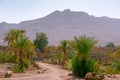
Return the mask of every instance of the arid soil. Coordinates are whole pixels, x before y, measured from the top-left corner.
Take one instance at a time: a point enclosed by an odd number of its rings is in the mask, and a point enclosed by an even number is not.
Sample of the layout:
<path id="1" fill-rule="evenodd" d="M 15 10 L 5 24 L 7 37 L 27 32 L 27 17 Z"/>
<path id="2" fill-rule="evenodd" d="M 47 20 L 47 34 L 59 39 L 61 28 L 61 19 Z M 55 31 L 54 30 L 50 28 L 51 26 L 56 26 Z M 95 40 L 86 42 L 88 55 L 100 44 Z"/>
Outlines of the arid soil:
<path id="1" fill-rule="evenodd" d="M 71 74 L 71 72 L 64 69 L 61 69 L 63 68 L 57 65 L 48 64 L 48 63 L 37 62 L 37 63 L 42 69 L 39 70 L 46 70 L 42 73 L 38 73 L 38 70 L 28 70 L 24 73 L 13 74 L 11 78 L 0 78 L 0 80 L 84 80 L 84 79 L 73 77 L 68 75 L 70 72 Z M 106 75 L 105 80 L 120 80 L 120 75 L 114 75 L 116 76 L 112 75 L 114 76 L 108 77 Z M 4 72 L 8 70 L 5 66 L 5 64 L 3 65 L 4 64 L 1 65 L 0 63 L 0 72 Z"/>

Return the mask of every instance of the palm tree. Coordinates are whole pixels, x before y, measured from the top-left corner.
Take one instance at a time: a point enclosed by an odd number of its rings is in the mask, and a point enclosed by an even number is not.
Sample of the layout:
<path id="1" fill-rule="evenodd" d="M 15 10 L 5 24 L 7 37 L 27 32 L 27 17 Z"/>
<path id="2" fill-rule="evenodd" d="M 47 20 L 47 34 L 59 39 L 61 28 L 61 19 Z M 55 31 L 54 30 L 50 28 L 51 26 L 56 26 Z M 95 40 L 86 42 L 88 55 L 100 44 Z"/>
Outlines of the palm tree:
<path id="1" fill-rule="evenodd" d="M 74 37 L 74 40 L 68 43 L 72 46 L 71 47 L 76 51 L 76 54 L 74 58 L 73 59 L 72 65 L 73 67 L 73 74 L 79 76 L 80 77 L 84 77 L 87 72 L 90 71 L 91 71 L 92 67 L 94 66 L 91 60 L 89 60 L 89 55 L 90 51 L 94 46 L 97 42 L 98 41 L 94 40 L 94 38 L 83 36 L 79 37 Z"/>
<path id="2" fill-rule="evenodd" d="M 73 48 L 73 49 L 77 51 L 77 55 L 79 56 L 83 56 L 81 57 L 84 58 L 88 57 L 89 54 L 88 54 L 90 51 L 94 46 L 97 42 L 97 40 L 94 40 L 93 36 L 92 38 L 90 37 L 82 36 L 78 38 L 76 37 L 74 37 L 74 40 L 70 42 L 70 44 Z"/>
<path id="3" fill-rule="evenodd" d="M 20 63 L 18 64 L 23 64 L 23 60 L 25 59 L 29 59 L 30 60 L 32 55 L 34 54 L 34 48 L 35 48 L 34 44 L 32 44 L 30 40 L 27 38 L 23 36 L 22 36 L 18 38 L 15 42 L 11 44 L 11 46 L 10 50 L 14 52 L 14 53 L 18 55 L 16 56 L 19 56 L 19 59 Z"/>
<path id="4" fill-rule="evenodd" d="M 6 35 L 4 39 L 5 42 L 8 42 L 8 53 L 15 54 L 15 56 L 16 56 L 15 59 L 17 58 L 17 50 L 14 49 L 14 48 L 12 48 L 12 45 L 19 37 L 25 36 L 25 30 L 17 30 L 17 29 L 11 29 L 7 34 L 5 34 Z M 12 49 L 11 48 L 12 48 Z"/>
<path id="5" fill-rule="evenodd" d="M 6 34 L 4 35 L 6 35 L 4 39 L 5 42 L 8 42 L 8 46 L 10 46 L 10 44 L 13 44 L 11 43 L 18 39 L 18 37 L 23 36 L 24 36 L 25 30 L 22 30 L 12 29 Z"/>
<path id="6" fill-rule="evenodd" d="M 67 51 L 69 47 L 68 41 L 66 40 L 64 40 L 60 42 L 60 46 L 59 46 L 61 50 L 62 50 L 64 55 L 63 58 L 63 65 L 64 65 L 68 54 Z"/>

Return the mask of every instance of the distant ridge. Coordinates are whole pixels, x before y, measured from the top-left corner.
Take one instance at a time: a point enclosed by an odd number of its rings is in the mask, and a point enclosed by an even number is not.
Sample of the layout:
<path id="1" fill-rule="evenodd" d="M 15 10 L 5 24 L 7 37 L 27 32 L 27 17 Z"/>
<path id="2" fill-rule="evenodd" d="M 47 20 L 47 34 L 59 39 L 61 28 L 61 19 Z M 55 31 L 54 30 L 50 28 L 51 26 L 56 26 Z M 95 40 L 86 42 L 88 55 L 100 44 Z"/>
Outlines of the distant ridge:
<path id="1" fill-rule="evenodd" d="M 21 29 L 25 29 L 28 37 L 33 40 L 35 37 L 35 33 L 38 32 L 46 32 L 48 35 L 50 43 L 50 45 L 54 45 L 58 44 L 60 40 L 67 39 L 72 40 L 74 36 L 78 36 L 83 35 L 92 36 L 99 40 L 99 44 L 105 45 L 104 44 L 108 43 L 106 42 L 116 42 L 114 43 L 119 44 L 120 42 L 120 19 L 110 18 L 105 16 L 101 17 L 96 17 L 85 12 L 70 11 L 72 10 L 69 9 L 67 9 L 63 11 L 59 11 L 57 10 L 55 11 L 50 14 L 49 14 L 44 17 L 33 20 L 23 21 L 21 23 L 15 24 L 11 24 L 4 22 L 0 23 L 0 44 L 2 44 L 2 41 L 5 33 L 9 32 L 7 31 L 13 28 Z"/>

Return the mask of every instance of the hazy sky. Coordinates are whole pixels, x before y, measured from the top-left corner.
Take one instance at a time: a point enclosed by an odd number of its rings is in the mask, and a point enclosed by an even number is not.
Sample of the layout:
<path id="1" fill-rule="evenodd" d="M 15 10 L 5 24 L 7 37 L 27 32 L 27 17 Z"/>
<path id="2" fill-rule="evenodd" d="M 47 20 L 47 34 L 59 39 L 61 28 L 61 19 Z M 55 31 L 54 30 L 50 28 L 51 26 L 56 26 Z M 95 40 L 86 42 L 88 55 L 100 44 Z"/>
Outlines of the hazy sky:
<path id="1" fill-rule="evenodd" d="M 120 18 L 120 0 L 0 0 L 0 22 L 4 22 L 3 21 L 10 23 L 18 23 L 22 21 L 35 19 L 38 18 L 45 16 L 48 14 L 49 14 L 54 11 L 57 10 L 63 11 L 65 9 L 71 9 L 73 11 L 84 11 L 90 14 L 90 15 L 101 16 L 106 16 L 114 18 Z"/>

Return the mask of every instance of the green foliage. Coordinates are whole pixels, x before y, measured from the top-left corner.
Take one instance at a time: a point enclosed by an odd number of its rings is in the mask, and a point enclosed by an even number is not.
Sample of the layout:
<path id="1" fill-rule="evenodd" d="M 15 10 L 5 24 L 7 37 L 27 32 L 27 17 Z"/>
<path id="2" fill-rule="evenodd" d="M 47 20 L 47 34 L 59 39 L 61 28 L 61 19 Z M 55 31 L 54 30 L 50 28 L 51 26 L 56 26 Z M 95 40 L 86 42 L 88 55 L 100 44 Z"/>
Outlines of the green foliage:
<path id="1" fill-rule="evenodd" d="M 9 58 L 8 60 L 8 56 L 7 53 L 3 52 L 0 52 L 0 62 L 3 63 L 8 62 Z"/>
<path id="2" fill-rule="evenodd" d="M 75 52 L 74 51 L 70 51 L 70 52 L 67 58 L 70 59 L 71 59 L 75 56 Z"/>
<path id="3" fill-rule="evenodd" d="M 68 70 L 72 70 L 72 59 L 67 59 L 69 60 L 65 62 L 65 64 L 64 68 Z"/>
<path id="4" fill-rule="evenodd" d="M 21 72 L 25 70 L 29 65 L 29 63 L 34 53 L 34 49 L 35 47 L 33 43 L 29 40 L 30 39 L 26 37 L 24 33 L 26 32 L 23 30 L 19 30 L 13 29 L 9 31 L 7 35 L 6 33 L 5 41 L 9 42 L 8 43 L 8 53 L 11 54 L 7 56 L 7 59 L 10 59 L 8 61 L 16 63 L 16 64 L 18 64 L 13 67 L 13 71 L 17 72 Z"/>
<path id="5" fill-rule="evenodd" d="M 5 35 L 4 41 L 7 42 L 8 42 L 8 46 L 10 47 L 13 42 L 19 38 L 19 37 L 24 36 L 25 31 L 23 30 L 12 29 L 6 34 Z"/>
<path id="6" fill-rule="evenodd" d="M 99 68 L 98 66 L 99 70 L 99 74 L 100 73 L 102 72 L 102 73 L 115 74 L 119 74 L 120 72 L 120 62 L 118 61 L 119 62 L 114 62 L 110 65 L 105 65 L 107 66 L 103 65 L 102 64 Z"/>
<path id="7" fill-rule="evenodd" d="M 30 64 L 30 61 L 28 59 L 24 59 L 23 62 L 24 62 L 23 64 L 27 69 Z"/>
<path id="8" fill-rule="evenodd" d="M 25 65 L 15 65 L 12 67 L 12 71 L 15 73 L 19 73 L 25 71 L 23 70 L 27 70 L 26 69 Z"/>
<path id="9" fill-rule="evenodd" d="M 68 41 L 66 40 L 64 40 L 60 42 L 60 46 L 59 47 L 62 51 L 64 53 L 63 58 L 63 64 L 61 65 L 64 65 L 68 55 L 68 51 L 67 53 L 69 46 Z"/>
<path id="10" fill-rule="evenodd" d="M 63 58 L 63 54 L 59 53 L 53 53 L 50 55 L 50 59 L 51 63 L 57 64 L 61 64 L 62 58 Z"/>
<path id="11" fill-rule="evenodd" d="M 19 65 L 15 65 L 12 67 L 12 71 L 15 73 L 19 73 L 20 72 L 19 68 L 20 70 L 20 66 Z"/>
<path id="12" fill-rule="evenodd" d="M 107 45 L 104 46 L 110 48 L 115 48 L 115 44 L 113 42 L 109 42 Z"/>
<path id="13" fill-rule="evenodd" d="M 10 62 L 15 62 L 15 56 L 11 54 L 9 54 L 5 52 L 0 52 L 0 61 L 1 63 Z"/>
<path id="14" fill-rule="evenodd" d="M 23 64 L 19 65 L 21 64 L 17 64 L 12 67 L 12 71 L 15 73 L 17 73 L 22 72 L 26 70 L 30 64 L 30 61 L 26 59 L 24 59 L 23 62 Z"/>
<path id="15" fill-rule="evenodd" d="M 19 65 L 21 65 L 21 68 L 20 69 L 23 69 L 24 67 L 28 67 L 27 63 L 28 64 L 28 60 L 30 60 L 33 54 L 34 54 L 34 46 L 29 39 L 23 36 L 23 37 L 20 37 L 11 45 L 11 50 L 13 50 L 13 52 L 17 52 L 17 54 L 18 56 L 17 56 L 17 59 L 16 61 Z M 25 60 L 25 61 L 24 61 Z M 23 67 L 23 68 L 22 67 Z"/>
<path id="16" fill-rule="evenodd" d="M 115 64 L 116 70 L 119 71 L 120 71 L 120 61 L 117 61 Z"/>
<path id="17" fill-rule="evenodd" d="M 73 74 L 80 77 L 84 77 L 86 73 L 90 72 L 94 72 L 95 70 L 95 65 L 93 64 L 95 64 L 94 60 L 90 59 L 85 60 L 87 59 L 81 59 L 77 56 L 74 56 L 72 60 L 72 64 Z"/>
<path id="18" fill-rule="evenodd" d="M 64 41 L 60 41 L 60 50 L 61 48 L 63 52 L 66 53 L 68 48 L 69 48 L 69 45 L 67 40 L 62 40 Z"/>
<path id="19" fill-rule="evenodd" d="M 36 40 L 35 38 L 34 43 L 36 47 L 37 48 L 42 52 L 44 52 L 44 48 L 48 45 L 48 38 L 46 33 L 40 32 L 42 33 L 36 33 Z"/>
<path id="20" fill-rule="evenodd" d="M 77 49 L 78 54 L 79 56 L 79 54 L 83 56 L 84 55 L 88 55 L 88 54 L 90 51 L 94 46 L 97 42 L 93 37 L 90 37 L 82 36 L 80 37 L 74 37 L 74 40 L 70 42 L 70 44 L 76 51 Z"/>
<path id="21" fill-rule="evenodd" d="M 104 72 L 110 74 L 118 74 L 119 72 L 115 67 L 111 66 L 106 66 Z"/>
<path id="22" fill-rule="evenodd" d="M 74 49 L 75 51 L 76 49 L 76 54 L 74 58 L 73 56 L 72 63 L 73 74 L 79 76 L 80 77 L 84 77 L 86 73 L 94 71 L 95 66 L 94 65 L 94 61 L 90 59 L 89 54 L 90 51 L 94 46 L 97 42 L 98 41 L 94 40 L 94 38 L 83 36 L 82 36 L 78 38 L 76 36 L 73 41 L 69 42 L 70 44 Z"/>

